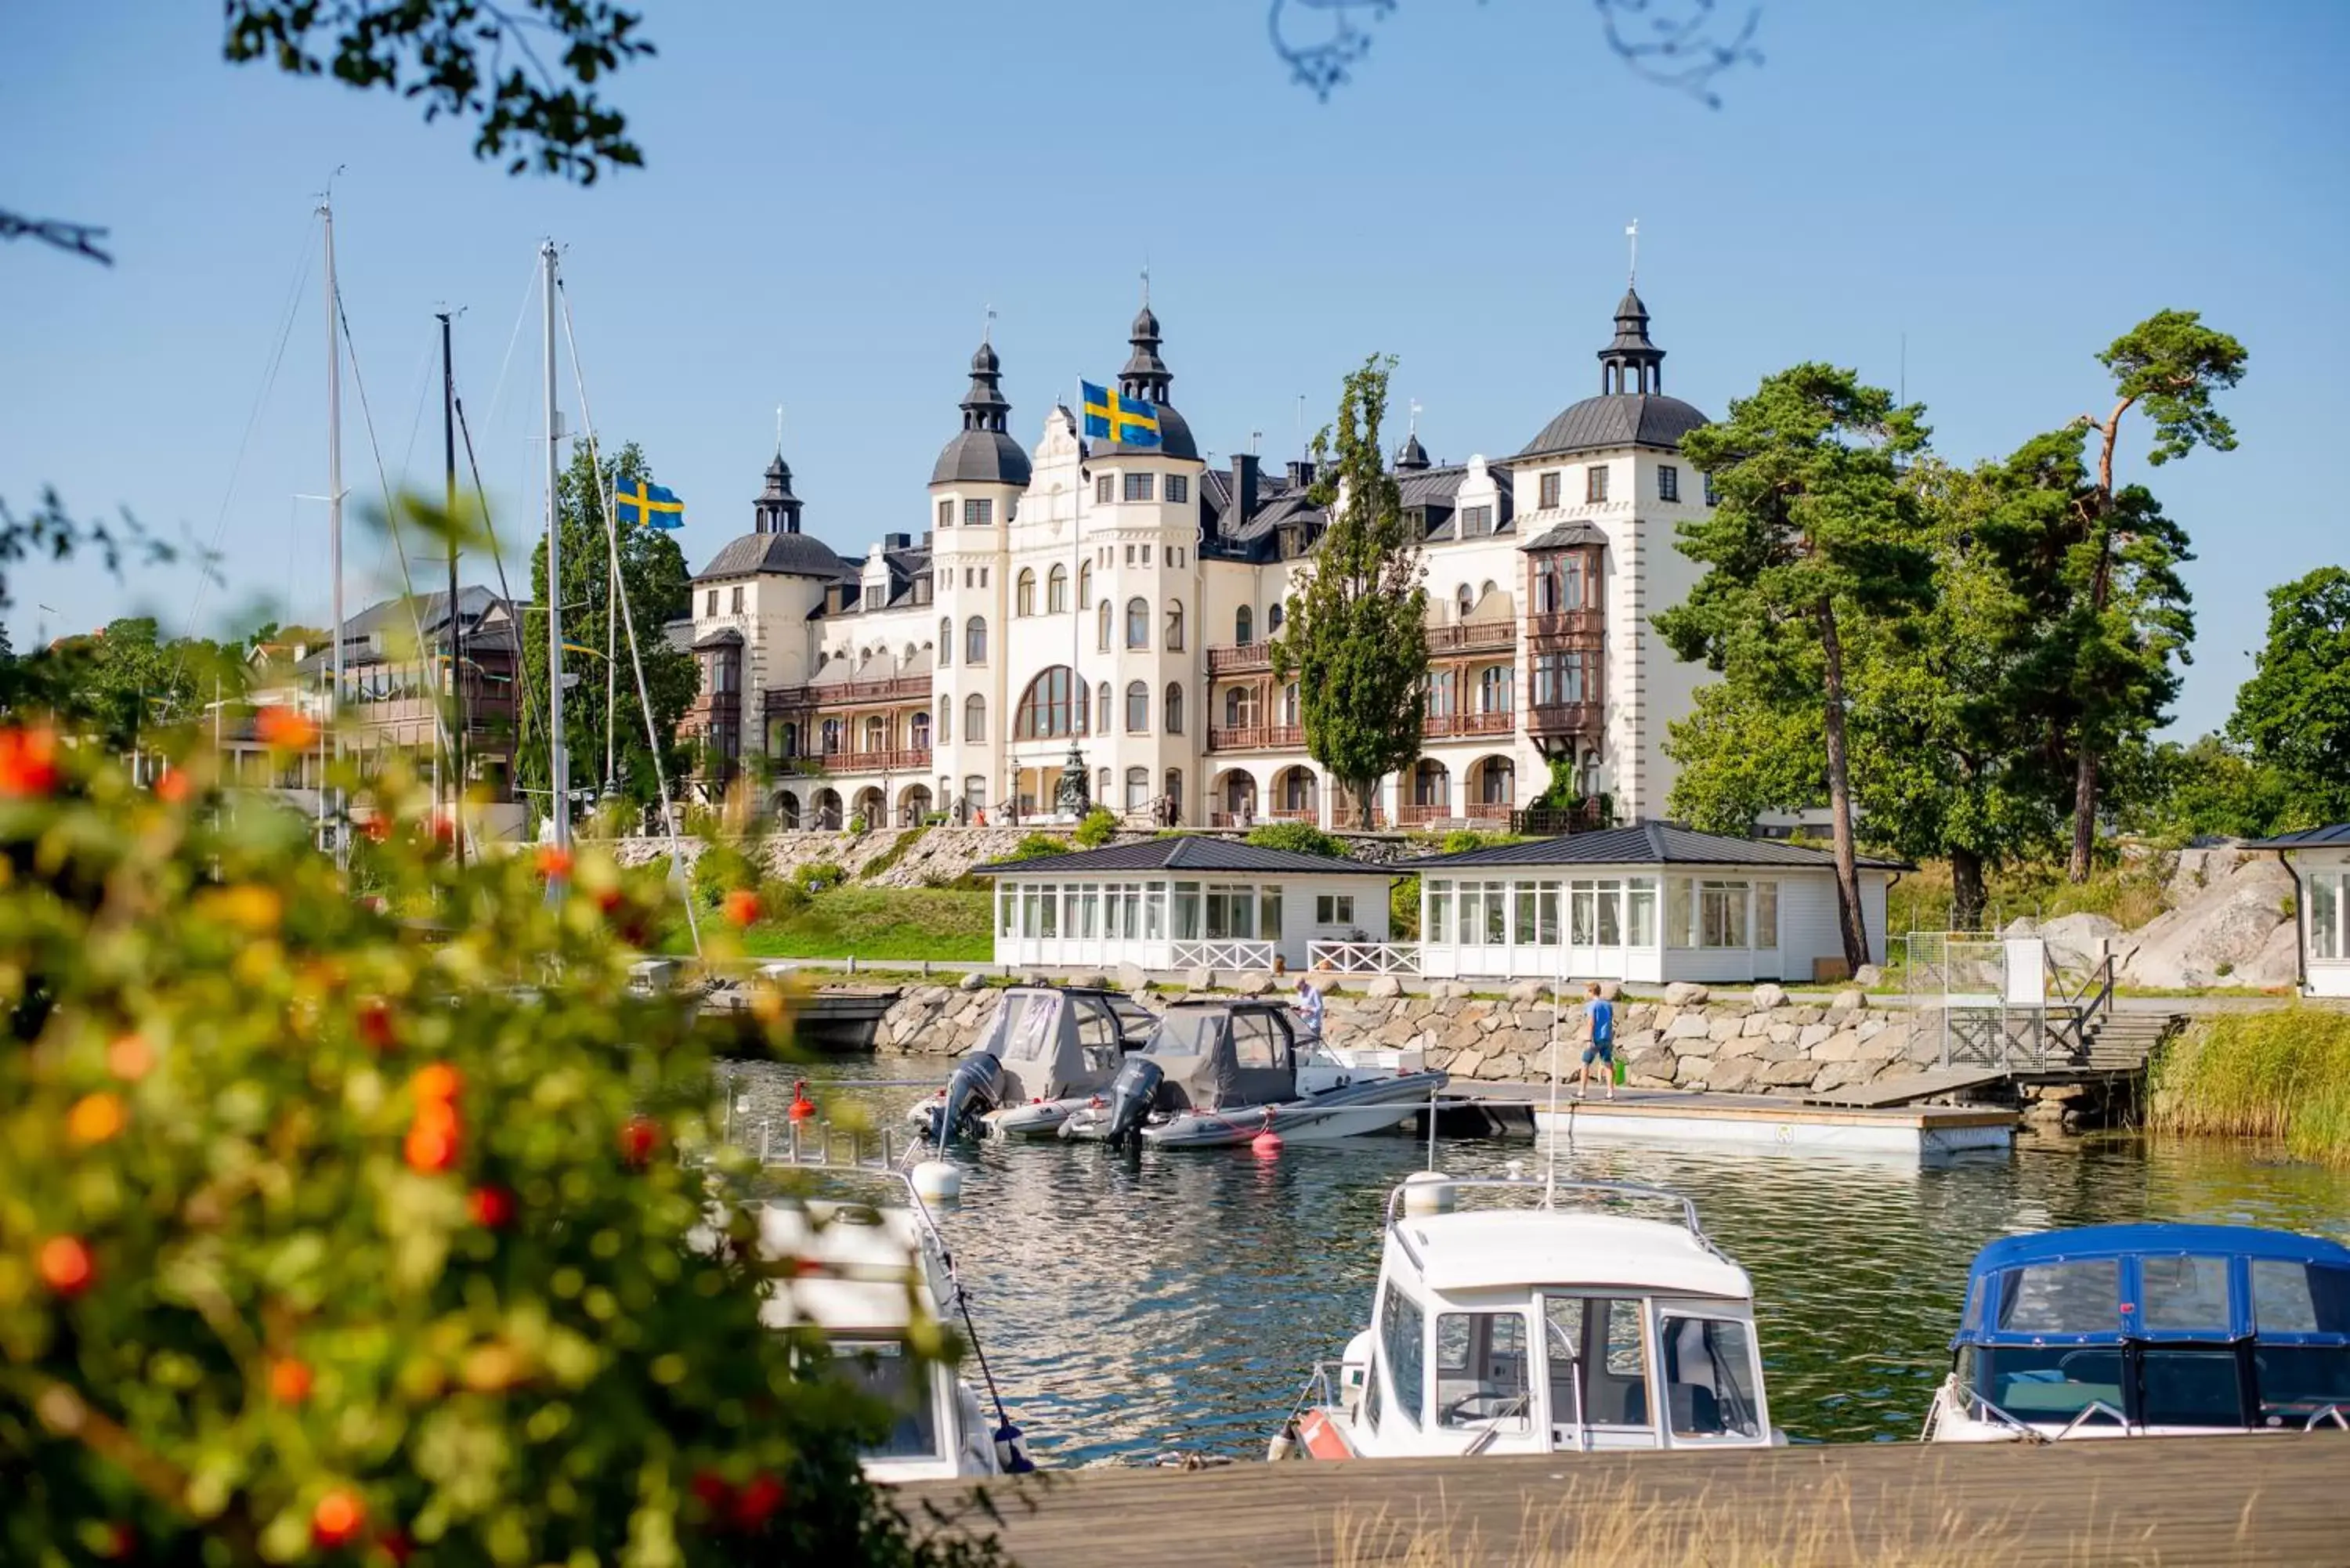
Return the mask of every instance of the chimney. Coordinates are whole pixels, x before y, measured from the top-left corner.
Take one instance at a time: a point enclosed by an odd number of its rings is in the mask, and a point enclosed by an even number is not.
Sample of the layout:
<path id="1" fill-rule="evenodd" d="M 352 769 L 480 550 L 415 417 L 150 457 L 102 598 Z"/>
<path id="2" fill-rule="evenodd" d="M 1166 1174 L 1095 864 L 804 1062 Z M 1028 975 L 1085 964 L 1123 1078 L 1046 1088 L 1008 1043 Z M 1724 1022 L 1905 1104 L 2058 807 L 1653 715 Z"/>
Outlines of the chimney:
<path id="1" fill-rule="evenodd" d="M 911 542 L 911 535 L 905 533 L 894 533 L 885 535 L 884 539 L 885 551 L 902 551 L 910 548 Z"/>
<path id="2" fill-rule="evenodd" d="M 1289 483 L 1293 488 L 1302 490 L 1309 488 L 1313 485 L 1315 476 L 1315 465 L 1311 461 L 1293 460 L 1286 464 Z"/>
<path id="3" fill-rule="evenodd" d="M 1255 453 L 1237 453 L 1232 456 L 1232 500 L 1226 532 L 1237 535 L 1241 528 L 1258 508 L 1259 459 Z"/>
<path id="4" fill-rule="evenodd" d="M 934 529 L 926 529 L 922 536 L 922 549 L 929 550 L 934 548 Z"/>

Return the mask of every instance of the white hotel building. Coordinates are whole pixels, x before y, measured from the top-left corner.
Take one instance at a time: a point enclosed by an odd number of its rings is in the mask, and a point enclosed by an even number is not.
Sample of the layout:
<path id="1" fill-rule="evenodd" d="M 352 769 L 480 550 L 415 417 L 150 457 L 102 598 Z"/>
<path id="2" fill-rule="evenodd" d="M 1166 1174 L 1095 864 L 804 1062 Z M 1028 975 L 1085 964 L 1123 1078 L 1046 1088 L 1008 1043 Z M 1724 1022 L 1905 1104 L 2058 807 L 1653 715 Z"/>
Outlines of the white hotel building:
<path id="1" fill-rule="evenodd" d="M 972 358 L 960 428 L 934 464 L 920 530 L 888 534 L 859 561 L 845 561 L 806 532 L 782 455 L 770 465 L 751 532 L 724 545 L 694 579 L 692 616 L 670 629 L 699 655 L 704 687 L 683 728 L 707 746 L 702 788 L 715 790 L 763 751 L 769 804 L 786 826 L 902 823 L 936 810 L 1003 820 L 1053 814 L 1075 742 L 1094 799 L 1148 820 L 1170 800 L 1180 823 L 1226 826 L 1284 819 L 1350 826 L 1351 805 L 1307 753 L 1295 691 L 1274 677 L 1268 643 L 1326 520 L 1309 502 L 1310 465 L 1266 472 L 1253 455 L 1209 469 L 1171 394 L 1158 319 L 1147 306 L 1133 322 L 1120 392 L 1159 404 L 1163 441 L 1156 449 L 1081 441 L 1066 408 L 1050 410 L 1033 453 L 1010 434 L 996 350 L 985 343 Z M 1704 512 L 1704 484 L 1677 446 L 1706 416 L 1661 391 L 1661 358 L 1638 294 L 1627 291 L 1600 360 L 1600 392 L 1560 411 L 1513 456 L 1437 467 L 1413 435 L 1394 459 L 1404 507 L 1424 540 L 1431 664 L 1424 751 L 1414 767 L 1380 783 L 1374 820 L 1386 827 L 1500 825 L 1545 791 L 1552 756 L 1568 758 L 1588 794 L 1607 795 L 1617 821 L 1662 816 L 1671 780 L 1665 726 L 1687 711 L 1700 671 L 1675 660 L 1648 621 L 1687 592 L 1698 568 L 1673 547 L 1679 524 Z"/>

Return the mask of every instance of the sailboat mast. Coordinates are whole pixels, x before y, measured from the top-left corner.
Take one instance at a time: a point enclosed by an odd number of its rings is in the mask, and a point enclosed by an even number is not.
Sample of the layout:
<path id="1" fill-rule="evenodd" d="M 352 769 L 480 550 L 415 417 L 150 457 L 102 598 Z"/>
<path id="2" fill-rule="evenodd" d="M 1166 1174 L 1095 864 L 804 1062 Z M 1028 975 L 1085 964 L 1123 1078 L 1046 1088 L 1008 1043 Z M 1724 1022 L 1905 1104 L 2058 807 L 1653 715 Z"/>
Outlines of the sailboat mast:
<path id="1" fill-rule="evenodd" d="M 324 223 L 324 304 L 327 320 L 328 465 L 328 498 L 329 532 L 331 682 L 326 706 L 327 728 L 334 733 L 333 757 L 340 760 L 339 709 L 345 689 L 342 509 L 341 444 L 338 304 L 331 198 L 322 200 L 318 212 Z M 348 870 L 349 853 L 345 813 L 338 799 L 332 816 L 337 866 Z M 322 772 L 319 782 L 322 805 L 328 782 Z"/>
<path id="2" fill-rule="evenodd" d="M 457 482 L 451 312 L 437 313 L 441 327 L 444 389 L 445 505 L 449 531 L 447 547 L 448 593 L 447 615 L 451 688 L 452 700 L 451 806 L 453 846 L 460 868 L 464 858 L 463 794 L 466 775 L 464 748 L 466 717 L 463 687 L 464 651 L 460 597 L 458 547 L 455 531 Z"/>
<path id="3" fill-rule="evenodd" d="M 551 239 L 542 244 L 545 352 L 545 409 L 546 439 L 546 580 L 548 628 L 550 790 L 556 848 L 567 851 L 571 841 L 567 755 L 563 709 L 564 665 L 561 601 L 559 416 L 556 406 L 556 251 Z"/>

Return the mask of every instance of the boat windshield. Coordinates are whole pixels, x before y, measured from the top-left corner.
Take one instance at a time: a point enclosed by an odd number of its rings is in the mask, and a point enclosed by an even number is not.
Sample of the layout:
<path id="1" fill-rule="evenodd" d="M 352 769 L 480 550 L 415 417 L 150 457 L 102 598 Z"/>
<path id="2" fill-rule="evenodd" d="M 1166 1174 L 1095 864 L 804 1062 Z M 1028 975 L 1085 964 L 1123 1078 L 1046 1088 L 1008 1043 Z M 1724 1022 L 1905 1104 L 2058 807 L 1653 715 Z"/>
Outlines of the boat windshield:
<path id="1" fill-rule="evenodd" d="M 1755 1396 L 1755 1361 L 1750 1327 L 1742 1321 L 1669 1314 L 1662 1317 L 1659 1341 L 1666 1403 L 1672 1435 L 1676 1442 L 1723 1438 L 1753 1439 L 1762 1436 Z"/>
<path id="2" fill-rule="evenodd" d="M 1440 1428 L 1492 1429 L 1513 1436 L 1527 1433 L 1533 1428 L 1526 1315 L 1518 1311 L 1439 1314 L 1436 1321 L 1435 1364 L 1437 1422 Z"/>
<path id="3" fill-rule="evenodd" d="M 891 1340 L 837 1340 L 831 1343 L 834 1374 L 844 1377 L 862 1394 L 887 1407 L 891 1419 L 884 1436 L 863 1446 L 863 1454 L 873 1459 L 907 1459 L 936 1456 L 940 1451 L 938 1417 L 931 1366 L 910 1355 L 901 1342 Z"/>

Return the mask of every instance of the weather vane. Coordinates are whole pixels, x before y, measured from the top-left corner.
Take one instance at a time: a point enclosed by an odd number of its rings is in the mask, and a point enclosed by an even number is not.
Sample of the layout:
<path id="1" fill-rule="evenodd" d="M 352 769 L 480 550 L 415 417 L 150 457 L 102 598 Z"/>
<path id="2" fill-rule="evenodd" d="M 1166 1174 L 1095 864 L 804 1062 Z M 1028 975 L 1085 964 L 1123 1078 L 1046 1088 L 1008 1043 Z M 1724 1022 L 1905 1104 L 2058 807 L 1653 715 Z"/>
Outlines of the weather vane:
<path id="1" fill-rule="evenodd" d="M 1628 242 L 1629 258 L 1627 275 L 1627 286 L 1637 283 L 1637 255 L 1639 221 L 1637 217 L 1627 224 L 1625 232 Z"/>

